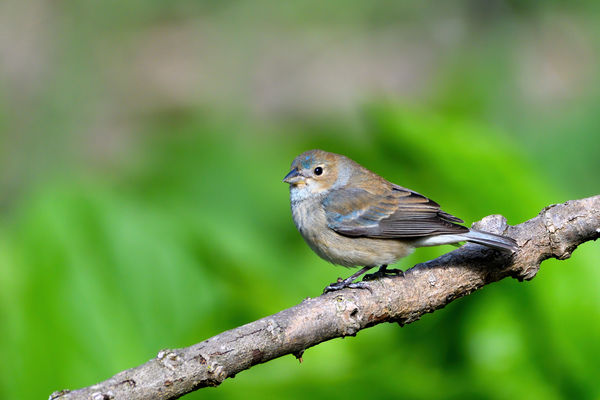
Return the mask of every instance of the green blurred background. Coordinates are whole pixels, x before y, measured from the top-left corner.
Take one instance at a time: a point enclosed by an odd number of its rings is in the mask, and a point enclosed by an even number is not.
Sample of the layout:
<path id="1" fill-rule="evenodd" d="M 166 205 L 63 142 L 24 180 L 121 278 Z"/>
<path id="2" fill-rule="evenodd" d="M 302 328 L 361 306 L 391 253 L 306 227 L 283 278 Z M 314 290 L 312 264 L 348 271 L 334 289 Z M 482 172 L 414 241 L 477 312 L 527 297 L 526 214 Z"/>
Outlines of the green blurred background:
<path id="1" fill-rule="evenodd" d="M 54 390 L 90 385 L 153 358 L 161 348 L 183 347 L 296 304 L 348 271 L 320 260 L 304 243 L 291 221 L 287 186 L 281 182 L 296 154 L 315 147 L 347 155 L 390 180 L 428 195 L 469 223 L 491 213 L 502 213 L 513 225 L 535 216 L 544 205 L 599 194 L 600 146 L 600 3 L 595 1 L 341 1 L 93 1 L 0 1 L 0 319 L 0 398 L 7 399 L 46 398 Z M 582 245 L 569 261 L 545 261 L 538 277 L 527 284 L 505 279 L 403 328 L 388 323 L 362 332 L 355 338 L 333 340 L 306 351 L 301 366 L 291 355 L 256 367 L 213 389 L 205 389 L 184 398 L 279 398 L 534 399 L 600 399 L 600 250 L 594 242 Z M 407 267 L 453 249 L 448 247 L 420 250 L 400 265 Z"/>

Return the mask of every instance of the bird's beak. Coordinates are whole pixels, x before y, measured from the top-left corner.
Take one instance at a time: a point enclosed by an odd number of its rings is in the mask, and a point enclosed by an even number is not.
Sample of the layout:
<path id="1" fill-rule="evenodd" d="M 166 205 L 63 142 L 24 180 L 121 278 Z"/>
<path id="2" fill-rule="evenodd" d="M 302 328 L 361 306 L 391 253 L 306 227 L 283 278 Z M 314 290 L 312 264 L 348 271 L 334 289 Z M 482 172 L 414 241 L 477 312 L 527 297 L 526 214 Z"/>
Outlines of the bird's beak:
<path id="1" fill-rule="evenodd" d="M 298 182 L 301 178 L 301 176 L 297 168 L 294 168 L 284 177 L 283 182 L 290 184 L 293 184 Z"/>

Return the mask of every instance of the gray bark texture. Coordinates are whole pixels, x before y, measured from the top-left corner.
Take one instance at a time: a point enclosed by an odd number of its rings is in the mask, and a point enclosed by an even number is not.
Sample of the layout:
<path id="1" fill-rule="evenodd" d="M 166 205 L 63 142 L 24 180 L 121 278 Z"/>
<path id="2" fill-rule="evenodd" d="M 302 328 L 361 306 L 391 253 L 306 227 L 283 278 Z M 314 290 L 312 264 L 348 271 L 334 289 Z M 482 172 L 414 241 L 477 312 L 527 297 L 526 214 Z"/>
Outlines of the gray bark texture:
<path id="1" fill-rule="evenodd" d="M 528 281 L 535 277 L 543 260 L 553 257 L 562 260 L 569 258 L 578 245 L 600 237 L 600 195 L 544 208 L 536 217 L 516 226 L 508 226 L 505 218 L 499 215 L 488 216 L 473 225 L 477 229 L 506 235 L 516 239 L 520 249 L 512 256 L 495 251 L 479 245 L 469 244 L 433 260 L 415 266 L 406 272 L 404 277 L 385 278 L 368 282 L 371 290 L 347 289 L 306 299 L 296 306 L 223 333 L 186 348 L 159 351 L 157 356 L 144 364 L 121 372 L 107 380 L 82 389 L 55 391 L 49 399 L 73 400 L 78 399 L 107 400 L 112 399 L 174 399 L 192 391 L 209 386 L 217 386 L 225 380 L 255 365 L 289 354 L 300 358 L 304 350 L 325 341 L 344 336 L 354 336 L 360 330 L 385 322 L 394 322 L 404 325 L 418 320 L 423 314 L 432 312 L 488 284 L 507 277 Z"/>

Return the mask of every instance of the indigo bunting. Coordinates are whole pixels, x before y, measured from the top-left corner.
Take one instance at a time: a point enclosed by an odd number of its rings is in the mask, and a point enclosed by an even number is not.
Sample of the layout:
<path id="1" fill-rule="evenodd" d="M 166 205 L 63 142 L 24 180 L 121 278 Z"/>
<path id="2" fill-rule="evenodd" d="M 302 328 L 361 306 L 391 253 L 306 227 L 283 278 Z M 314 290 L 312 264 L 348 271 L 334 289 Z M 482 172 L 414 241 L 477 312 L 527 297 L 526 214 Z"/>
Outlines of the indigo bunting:
<path id="1" fill-rule="evenodd" d="M 332 263 L 348 267 L 363 266 L 361 270 L 344 280 L 340 279 L 325 288 L 325 292 L 346 288 L 367 288 L 364 282 L 353 283 L 354 279 L 379 265 L 378 273 L 368 275 L 363 279 L 374 279 L 392 274 L 401 275 L 402 270 L 388 270 L 387 266 L 408 255 L 417 247 L 451 244 L 467 241 L 506 251 L 514 252 L 517 248 L 516 242 L 510 238 L 471 229 L 461 225 L 462 220 L 442 210 L 437 203 L 416 192 L 392 183 L 365 168 L 345 156 L 320 150 L 312 150 L 301 154 L 292 161 L 291 170 L 282 180 L 290 185 L 291 210 L 295 225 L 311 249 L 324 259 Z"/>

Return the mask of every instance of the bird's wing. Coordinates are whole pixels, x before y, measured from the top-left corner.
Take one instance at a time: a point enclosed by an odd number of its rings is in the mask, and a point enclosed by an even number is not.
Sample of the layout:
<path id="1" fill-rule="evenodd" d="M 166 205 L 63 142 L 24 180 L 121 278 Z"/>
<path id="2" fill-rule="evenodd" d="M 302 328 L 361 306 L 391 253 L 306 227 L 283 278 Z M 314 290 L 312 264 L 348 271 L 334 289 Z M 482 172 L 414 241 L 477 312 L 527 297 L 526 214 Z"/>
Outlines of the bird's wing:
<path id="1" fill-rule="evenodd" d="M 349 188 L 333 190 L 322 201 L 329 227 L 342 235 L 353 237 L 390 238 L 405 238 L 468 232 L 468 228 L 456 224 L 464 221 L 441 210 L 437 203 L 418 193 L 393 184 L 384 194 L 374 194 L 359 188 Z"/>

